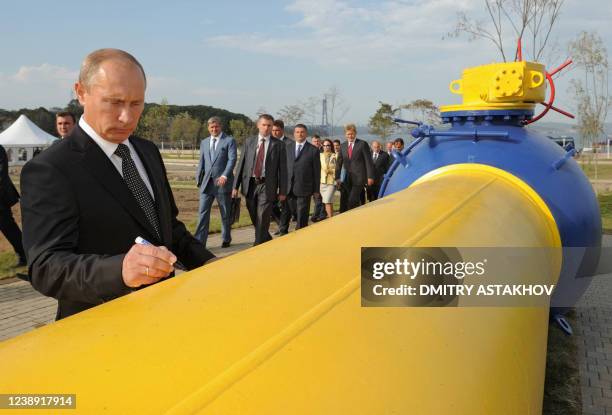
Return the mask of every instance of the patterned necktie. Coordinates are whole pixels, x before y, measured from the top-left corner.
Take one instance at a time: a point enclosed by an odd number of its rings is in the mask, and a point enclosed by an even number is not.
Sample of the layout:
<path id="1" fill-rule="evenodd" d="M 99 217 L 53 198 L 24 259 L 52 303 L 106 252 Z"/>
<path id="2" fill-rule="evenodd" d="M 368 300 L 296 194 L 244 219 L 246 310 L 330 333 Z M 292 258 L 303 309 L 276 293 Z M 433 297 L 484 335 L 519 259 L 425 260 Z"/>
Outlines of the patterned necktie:
<path id="1" fill-rule="evenodd" d="M 212 152 L 213 156 L 216 151 L 217 142 L 217 138 L 215 137 L 213 137 L 212 140 Z"/>
<path id="2" fill-rule="evenodd" d="M 353 146 L 353 142 L 350 142 L 348 148 L 348 154 L 350 160 L 352 158 Z"/>
<path id="3" fill-rule="evenodd" d="M 259 149 L 258 149 L 256 161 L 253 172 L 254 177 L 259 178 L 261 178 L 263 174 L 263 169 L 265 153 L 265 140 L 262 138 L 260 141 Z"/>
<path id="4" fill-rule="evenodd" d="M 296 148 L 295 158 L 296 160 L 299 156 L 301 152 L 302 148 L 302 144 L 298 144 Z"/>
<path id="5" fill-rule="evenodd" d="M 137 201 L 139 205 L 145 214 L 145 216 L 154 229 L 158 238 L 161 240 L 159 220 L 154 201 L 138 171 L 134 162 L 131 157 L 129 147 L 124 144 L 119 144 L 115 152 L 122 160 L 122 170 L 124 180 Z"/>

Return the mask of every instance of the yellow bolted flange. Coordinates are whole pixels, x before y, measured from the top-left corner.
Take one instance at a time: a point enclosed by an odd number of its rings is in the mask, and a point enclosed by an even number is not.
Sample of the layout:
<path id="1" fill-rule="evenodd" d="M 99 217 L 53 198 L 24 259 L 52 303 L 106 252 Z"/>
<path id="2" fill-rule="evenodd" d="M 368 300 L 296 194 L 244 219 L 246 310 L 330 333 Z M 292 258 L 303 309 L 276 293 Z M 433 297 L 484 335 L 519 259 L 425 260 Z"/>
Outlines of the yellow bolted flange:
<path id="1" fill-rule="evenodd" d="M 449 88 L 452 93 L 463 95 L 463 103 L 459 105 L 450 105 L 441 107 L 441 112 L 482 110 L 517 109 L 533 109 L 536 103 L 544 100 L 546 91 L 544 65 L 533 62 L 518 61 L 518 62 L 496 63 L 465 69 L 461 79 L 452 81 Z"/>

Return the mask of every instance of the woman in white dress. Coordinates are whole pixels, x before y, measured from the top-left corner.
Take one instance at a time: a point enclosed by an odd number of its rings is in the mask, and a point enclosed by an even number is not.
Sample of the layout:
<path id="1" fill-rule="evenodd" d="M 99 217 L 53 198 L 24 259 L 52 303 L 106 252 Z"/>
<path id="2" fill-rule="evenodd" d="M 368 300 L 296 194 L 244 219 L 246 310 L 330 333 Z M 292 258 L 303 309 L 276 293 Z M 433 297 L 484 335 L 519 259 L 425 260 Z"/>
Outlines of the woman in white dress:
<path id="1" fill-rule="evenodd" d="M 321 167 L 321 177 L 320 192 L 328 218 L 333 217 L 333 199 L 335 191 L 335 175 L 336 159 L 337 155 L 334 153 L 334 149 L 332 141 L 326 138 L 323 143 L 323 151 L 320 155 Z"/>

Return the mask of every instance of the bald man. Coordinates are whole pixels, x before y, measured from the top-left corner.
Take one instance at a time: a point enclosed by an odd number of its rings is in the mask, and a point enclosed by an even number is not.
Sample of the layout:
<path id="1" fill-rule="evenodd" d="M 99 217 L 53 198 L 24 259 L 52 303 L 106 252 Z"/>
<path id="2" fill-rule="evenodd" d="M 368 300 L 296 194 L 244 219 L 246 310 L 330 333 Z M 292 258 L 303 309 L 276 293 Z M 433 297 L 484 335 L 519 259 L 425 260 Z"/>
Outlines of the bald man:
<path id="1" fill-rule="evenodd" d="M 177 218 L 178 212 L 159 151 L 151 141 L 132 136 L 144 107 L 146 79 L 142 65 L 131 55 L 118 49 L 100 49 L 88 55 L 83 62 L 75 92 L 85 112 L 67 140 L 62 140 L 26 164 L 21 173 L 23 236 L 32 286 L 45 295 L 58 299 L 57 320 L 69 316 L 172 276 L 178 259 L 188 269 L 199 267 L 214 257 L 201 243 L 191 235 Z M 135 244 L 136 237 L 142 237 L 151 244 Z"/>

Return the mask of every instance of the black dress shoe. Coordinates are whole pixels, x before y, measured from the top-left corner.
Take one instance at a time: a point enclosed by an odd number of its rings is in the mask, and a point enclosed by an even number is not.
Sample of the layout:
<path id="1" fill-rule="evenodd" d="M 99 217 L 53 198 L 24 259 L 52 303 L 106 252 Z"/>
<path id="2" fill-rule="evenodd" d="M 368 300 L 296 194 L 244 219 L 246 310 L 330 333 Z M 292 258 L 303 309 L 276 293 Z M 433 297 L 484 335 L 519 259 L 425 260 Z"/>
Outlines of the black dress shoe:
<path id="1" fill-rule="evenodd" d="M 30 279 L 29 274 L 25 273 L 16 273 L 15 276 L 20 279 L 24 281 L 30 282 Z"/>
<path id="2" fill-rule="evenodd" d="M 231 243 L 231 241 L 226 241 L 228 242 L 223 242 L 221 246 L 222 248 L 226 248 L 230 247 Z"/>

